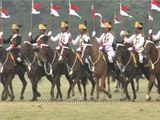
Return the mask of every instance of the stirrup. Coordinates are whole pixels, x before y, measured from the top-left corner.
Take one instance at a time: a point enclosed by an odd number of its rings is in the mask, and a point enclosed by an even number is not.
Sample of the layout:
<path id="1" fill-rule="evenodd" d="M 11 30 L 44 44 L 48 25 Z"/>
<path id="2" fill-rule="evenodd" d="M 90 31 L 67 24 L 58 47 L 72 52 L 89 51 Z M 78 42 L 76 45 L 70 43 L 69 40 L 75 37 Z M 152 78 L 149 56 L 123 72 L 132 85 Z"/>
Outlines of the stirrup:
<path id="1" fill-rule="evenodd" d="M 19 56 L 17 59 L 18 62 L 22 62 L 22 60 Z"/>
<path id="2" fill-rule="evenodd" d="M 69 73 L 69 75 L 72 75 L 73 73 L 72 69 Z"/>

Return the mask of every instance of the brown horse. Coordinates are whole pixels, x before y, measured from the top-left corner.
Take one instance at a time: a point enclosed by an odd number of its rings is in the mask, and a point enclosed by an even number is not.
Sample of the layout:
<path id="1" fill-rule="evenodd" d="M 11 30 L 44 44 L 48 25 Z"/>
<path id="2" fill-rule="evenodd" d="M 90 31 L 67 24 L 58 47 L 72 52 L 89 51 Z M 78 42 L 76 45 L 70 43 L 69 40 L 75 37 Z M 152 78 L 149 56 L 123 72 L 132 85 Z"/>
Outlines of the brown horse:
<path id="1" fill-rule="evenodd" d="M 160 49 L 155 47 L 154 43 L 150 41 L 146 41 L 145 45 L 144 46 L 144 51 L 148 58 L 150 66 L 150 78 L 149 80 L 147 93 L 146 98 L 147 100 L 151 100 L 151 96 L 150 96 L 152 88 L 154 84 L 156 79 L 157 79 L 158 87 L 158 97 L 159 98 L 155 99 L 159 101 L 160 99 L 160 72 L 159 74 L 160 68 Z"/>
<path id="2" fill-rule="evenodd" d="M 15 97 L 14 94 L 12 85 L 12 81 L 14 78 L 16 74 L 17 74 L 21 81 L 23 86 L 21 92 L 20 98 L 21 100 L 24 99 L 24 93 L 27 83 L 24 77 L 25 71 L 22 66 L 18 66 L 18 62 L 16 61 L 16 57 L 18 56 L 20 49 L 17 48 L 13 49 L 9 50 L 11 51 L 6 51 L 6 50 L 1 44 L 0 46 L 0 62 L 2 66 L 1 69 L 1 77 L 4 88 L 3 92 L 2 93 L 2 100 L 6 100 L 8 96 L 9 92 L 10 93 L 10 100 L 13 101 Z M 8 89 L 9 86 L 10 90 L 10 92 Z"/>
<path id="3" fill-rule="evenodd" d="M 108 66 L 107 60 L 105 60 L 104 56 L 100 50 L 96 47 L 93 45 L 89 44 L 85 44 L 83 48 L 82 57 L 84 57 L 84 54 L 89 55 L 91 58 L 92 63 L 93 67 L 94 74 L 94 78 L 96 82 L 96 100 L 99 100 L 99 92 L 101 91 L 105 93 L 110 99 L 112 96 L 109 92 L 105 90 L 105 82 L 108 75 L 109 75 Z M 102 83 L 101 84 L 101 85 L 98 84 Z"/>
<path id="4" fill-rule="evenodd" d="M 70 93 L 72 89 L 72 96 L 74 96 L 74 92 L 72 88 L 72 83 L 73 83 L 72 79 L 69 75 L 67 69 L 67 67 L 65 63 L 61 62 L 58 61 L 60 55 L 59 52 L 60 51 L 54 50 L 52 48 L 45 44 L 42 44 L 40 49 L 39 54 L 40 61 L 41 61 L 43 65 L 44 63 L 44 68 L 46 72 L 51 73 L 51 71 L 54 77 L 53 88 L 52 87 L 53 91 L 54 91 L 54 87 L 57 82 L 60 83 L 60 79 L 61 75 L 65 75 L 65 76 L 67 79 L 69 83 L 69 88 L 67 94 L 67 98 L 70 98 Z M 81 89 L 79 83 L 78 84 L 78 89 L 81 94 Z M 60 100 L 62 100 L 62 94 L 60 94 Z M 53 100 L 54 98 L 54 92 L 53 93 Z"/>
<path id="5" fill-rule="evenodd" d="M 134 57 L 132 53 L 127 49 L 125 45 L 121 44 L 117 44 L 116 50 L 115 53 L 115 67 L 117 68 L 116 70 L 117 76 L 117 80 L 122 84 L 125 94 L 126 92 L 126 97 L 125 97 L 120 100 L 123 100 L 127 98 L 130 100 L 130 97 L 128 93 L 128 89 L 127 88 L 129 83 L 131 83 L 131 85 L 133 93 L 133 101 L 135 101 L 136 97 L 136 92 L 134 83 L 134 79 L 137 78 L 138 74 L 139 74 L 139 70 L 136 66 L 134 62 Z"/>
<path id="6" fill-rule="evenodd" d="M 25 41 L 21 48 L 20 55 L 21 57 L 24 61 L 27 67 L 27 73 L 29 78 L 31 82 L 32 87 L 33 97 L 31 100 L 32 101 L 36 101 L 38 96 L 39 97 L 42 95 L 37 91 L 37 87 L 38 83 L 43 76 L 47 76 L 46 77 L 51 83 L 52 86 L 53 80 L 52 82 L 53 78 L 51 74 L 47 75 L 44 70 L 43 68 L 44 67 L 40 65 L 38 58 L 38 53 L 35 51 L 40 51 L 36 49 L 34 50 L 31 43 L 27 41 Z M 52 99 L 52 88 L 50 92 L 51 97 Z"/>
<path id="7" fill-rule="evenodd" d="M 80 57 L 80 55 L 77 51 L 76 54 L 73 50 L 66 46 L 63 46 L 61 51 L 62 55 L 61 53 L 62 57 L 61 60 L 63 60 L 67 63 L 68 67 L 69 70 L 70 68 L 70 74 L 72 75 L 73 81 L 74 81 L 72 85 L 72 89 L 74 89 L 75 84 L 79 82 L 77 81 L 80 81 L 80 79 L 84 89 L 84 100 L 87 100 L 87 96 L 86 87 L 87 77 L 88 77 L 92 85 L 91 94 L 90 92 L 91 98 L 92 99 L 93 99 L 93 95 L 95 86 L 95 82 L 93 78 L 86 75 L 90 75 L 89 74 L 86 68 L 85 64 Z"/>

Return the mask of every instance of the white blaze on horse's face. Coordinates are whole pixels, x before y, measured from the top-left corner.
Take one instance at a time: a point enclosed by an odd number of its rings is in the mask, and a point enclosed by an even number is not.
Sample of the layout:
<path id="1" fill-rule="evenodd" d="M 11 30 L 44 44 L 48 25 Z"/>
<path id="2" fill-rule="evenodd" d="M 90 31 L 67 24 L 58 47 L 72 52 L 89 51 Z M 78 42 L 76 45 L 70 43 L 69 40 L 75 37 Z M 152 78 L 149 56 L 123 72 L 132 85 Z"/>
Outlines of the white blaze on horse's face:
<path id="1" fill-rule="evenodd" d="M 81 57 L 84 58 L 84 55 L 86 51 L 86 48 L 89 46 L 93 46 L 90 44 L 84 44 L 83 47 L 82 53 Z"/>
<path id="2" fill-rule="evenodd" d="M 60 53 L 60 57 L 59 57 L 58 61 L 62 61 L 63 56 L 65 48 L 66 49 L 71 49 L 69 47 L 65 46 L 63 46 Z"/>

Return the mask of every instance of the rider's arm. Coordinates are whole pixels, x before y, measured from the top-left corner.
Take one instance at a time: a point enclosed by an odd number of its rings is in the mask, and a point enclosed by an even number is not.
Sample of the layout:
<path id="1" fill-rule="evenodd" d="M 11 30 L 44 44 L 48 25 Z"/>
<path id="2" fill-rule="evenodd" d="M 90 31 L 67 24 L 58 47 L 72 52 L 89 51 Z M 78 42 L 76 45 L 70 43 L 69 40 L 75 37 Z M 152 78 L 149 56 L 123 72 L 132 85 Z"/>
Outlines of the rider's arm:
<path id="1" fill-rule="evenodd" d="M 80 35 L 78 35 L 75 40 L 72 40 L 72 44 L 74 45 L 77 45 L 78 44 L 80 39 Z"/>
<path id="2" fill-rule="evenodd" d="M 124 42 L 127 43 L 132 43 L 134 39 L 136 36 L 137 35 L 132 35 L 132 36 L 128 38 L 124 37 Z"/>
<path id="3" fill-rule="evenodd" d="M 152 39 L 155 40 L 160 40 L 160 30 L 156 35 L 152 35 Z"/>
<path id="4" fill-rule="evenodd" d="M 61 35 L 61 33 L 60 33 L 54 37 L 52 36 L 50 37 L 51 41 L 56 42 L 54 41 L 58 41 Z"/>
<path id="5" fill-rule="evenodd" d="M 10 43 L 10 39 L 12 38 L 12 34 L 8 39 L 3 39 L 3 43 L 6 44 Z"/>
<path id="6" fill-rule="evenodd" d="M 98 38 L 99 37 L 95 37 L 95 38 L 99 44 L 100 44 L 102 40 L 105 35 L 104 33 Z"/>
<path id="7" fill-rule="evenodd" d="M 32 37 L 30 42 L 32 43 L 32 44 L 37 42 L 37 40 L 39 36 L 40 35 L 36 36 L 33 40 Z"/>

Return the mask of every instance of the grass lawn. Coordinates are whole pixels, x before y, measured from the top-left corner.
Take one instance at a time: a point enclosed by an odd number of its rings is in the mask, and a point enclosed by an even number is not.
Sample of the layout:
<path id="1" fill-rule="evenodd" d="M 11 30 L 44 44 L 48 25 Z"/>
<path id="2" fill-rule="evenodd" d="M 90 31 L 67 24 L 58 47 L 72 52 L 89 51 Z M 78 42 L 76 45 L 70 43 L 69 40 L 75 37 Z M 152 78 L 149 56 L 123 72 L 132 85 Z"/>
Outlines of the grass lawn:
<path id="1" fill-rule="evenodd" d="M 41 96 L 37 102 L 30 102 L 29 100 L 31 99 L 32 95 L 30 82 L 27 78 L 28 84 L 25 93 L 25 100 L 21 101 L 19 99 L 20 91 L 22 86 L 17 76 L 13 81 L 13 86 L 15 94 L 16 97 L 14 102 L 6 101 L 5 102 L 1 101 L 0 102 L 0 120 L 119 120 L 151 120 L 151 119 L 155 120 L 159 120 L 160 109 L 159 102 L 155 101 L 157 94 L 156 96 L 156 91 L 155 87 L 152 91 L 152 101 L 150 102 L 146 102 L 145 98 L 145 94 L 147 89 L 147 81 L 145 80 L 141 80 L 140 83 L 140 89 L 138 93 L 137 94 L 137 98 L 136 102 L 131 102 L 127 101 L 125 102 L 121 102 L 119 101 L 120 95 L 120 93 L 113 93 L 113 88 L 114 90 L 115 83 L 111 83 L 111 89 L 113 98 L 109 100 L 108 97 L 105 102 L 81 102 L 79 101 L 75 102 L 71 102 L 68 100 L 66 100 L 66 93 L 68 86 L 68 84 L 64 78 L 61 79 L 63 96 L 64 101 L 62 102 L 51 102 L 49 93 L 51 85 L 50 84 L 44 77 L 39 84 L 37 89 L 41 92 Z M 90 84 L 90 82 L 87 86 L 88 93 L 88 97 L 89 99 Z M 77 89 L 75 89 L 77 99 L 79 96 Z M 0 93 L 2 90 L 2 86 L 0 86 Z M 130 94 L 132 93 L 130 89 Z M 103 96 L 102 94 L 101 97 Z"/>

